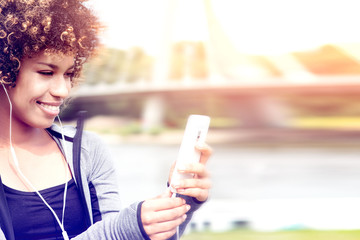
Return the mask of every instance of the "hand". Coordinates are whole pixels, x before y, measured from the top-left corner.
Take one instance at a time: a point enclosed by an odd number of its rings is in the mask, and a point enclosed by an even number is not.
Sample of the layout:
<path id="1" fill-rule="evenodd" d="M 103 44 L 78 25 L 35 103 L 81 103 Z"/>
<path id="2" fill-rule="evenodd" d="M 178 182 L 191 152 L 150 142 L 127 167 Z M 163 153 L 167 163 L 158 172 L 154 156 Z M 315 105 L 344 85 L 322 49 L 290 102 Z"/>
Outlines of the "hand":
<path id="1" fill-rule="evenodd" d="M 174 235 L 176 232 L 177 225 L 178 226 L 186 220 L 186 213 L 190 208 L 190 206 L 186 204 L 185 200 L 177 197 L 175 198 L 171 198 L 171 193 L 168 188 L 163 194 L 153 199 L 145 200 L 141 208 L 141 218 L 144 229 L 150 239 L 154 240 L 158 240 L 167 239 Z"/>
<path id="2" fill-rule="evenodd" d="M 208 198 L 209 194 L 209 189 L 211 188 L 211 184 L 210 175 L 205 166 L 212 153 L 211 149 L 208 145 L 204 144 L 202 145 L 196 146 L 196 148 L 201 154 L 199 163 L 195 163 L 187 164 L 184 166 L 179 166 L 178 169 L 180 173 L 191 173 L 195 176 L 191 179 L 187 179 L 181 180 L 179 184 L 171 187 L 176 189 L 177 193 L 184 195 L 190 196 L 195 198 L 199 201 L 204 201 Z M 169 183 L 171 182 L 171 177 L 176 163 L 174 163 L 170 172 Z"/>

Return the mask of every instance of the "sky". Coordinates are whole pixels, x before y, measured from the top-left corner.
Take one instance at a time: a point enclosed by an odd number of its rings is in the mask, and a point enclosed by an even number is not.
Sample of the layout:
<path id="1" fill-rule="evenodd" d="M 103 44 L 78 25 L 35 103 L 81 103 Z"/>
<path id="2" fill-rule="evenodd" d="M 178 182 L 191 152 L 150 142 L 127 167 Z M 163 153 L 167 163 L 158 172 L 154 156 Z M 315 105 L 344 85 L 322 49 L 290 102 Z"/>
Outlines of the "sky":
<path id="1" fill-rule="evenodd" d="M 215 18 L 221 27 L 222 33 L 239 52 L 251 54 L 276 54 L 312 48 L 328 43 L 349 43 L 360 42 L 360 0 L 209 0 Z M 106 45 L 122 49 L 126 49 L 136 46 L 141 46 L 150 54 L 157 54 L 167 41 L 178 41 L 182 40 L 199 41 L 209 41 L 209 25 L 205 13 L 204 0 L 90 0 L 91 5 L 107 27 L 103 40 Z"/>

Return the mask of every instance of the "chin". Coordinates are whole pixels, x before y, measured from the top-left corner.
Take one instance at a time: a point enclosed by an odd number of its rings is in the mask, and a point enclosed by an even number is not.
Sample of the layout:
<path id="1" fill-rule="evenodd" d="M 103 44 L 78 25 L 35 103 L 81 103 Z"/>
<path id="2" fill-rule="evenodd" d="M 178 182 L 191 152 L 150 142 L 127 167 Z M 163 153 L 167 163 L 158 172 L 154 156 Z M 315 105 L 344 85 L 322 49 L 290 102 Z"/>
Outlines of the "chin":
<path id="1" fill-rule="evenodd" d="M 54 123 L 54 119 L 50 120 L 44 121 L 46 120 L 36 122 L 35 124 L 32 124 L 32 127 L 36 128 L 40 128 L 44 129 L 48 128 Z"/>

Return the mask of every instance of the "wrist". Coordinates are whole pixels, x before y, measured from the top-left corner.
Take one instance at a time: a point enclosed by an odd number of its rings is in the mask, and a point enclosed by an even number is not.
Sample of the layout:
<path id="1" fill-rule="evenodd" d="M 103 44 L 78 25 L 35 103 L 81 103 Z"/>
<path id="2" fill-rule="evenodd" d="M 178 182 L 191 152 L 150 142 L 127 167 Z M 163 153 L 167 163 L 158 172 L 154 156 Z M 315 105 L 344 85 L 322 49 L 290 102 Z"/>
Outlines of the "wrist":
<path id="1" fill-rule="evenodd" d="M 149 240 L 150 240 L 150 239 L 143 226 L 141 215 L 141 212 L 142 204 L 145 202 L 143 201 L 139 203 L 137 209 L 137 220 L 138 226 L 142 235 L 144 239 Z"/>

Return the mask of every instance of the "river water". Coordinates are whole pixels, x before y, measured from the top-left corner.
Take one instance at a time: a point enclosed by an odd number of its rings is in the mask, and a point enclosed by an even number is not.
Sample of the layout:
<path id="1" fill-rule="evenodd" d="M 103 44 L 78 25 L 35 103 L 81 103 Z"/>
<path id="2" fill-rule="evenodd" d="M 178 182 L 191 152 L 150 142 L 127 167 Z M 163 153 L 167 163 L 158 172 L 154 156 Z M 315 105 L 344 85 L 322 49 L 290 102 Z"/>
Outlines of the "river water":
<path id="1" fill-rule="evenodd" d="M 206 226 L 216 230 L 227 230 L 238 224 L 244 224 L 249 227 L 260 230 L 273 230 L 295 228 L 330 229 L 360 229 L 360 182 L 360 148 L 352 147 L 311 146 L 231 146 L 218 145 L 213 147 L 215 151 L 207 166 L 212 175 L 213 186 L 211 192 L 211 199 L 199 211 L 194 217 L 193 222 L 199 228 Z M 178 146 L 174 145 L 120 143 L 122 144 L 109 144 L 110 149 L 113 154 L 119 175 L 119 180 L 123 197 L 123 204 L 127 205 L 134 201 L 153 197 L 163 192 L 166 187 L 166 183 L 170 166 L 177 156 Z"/>

